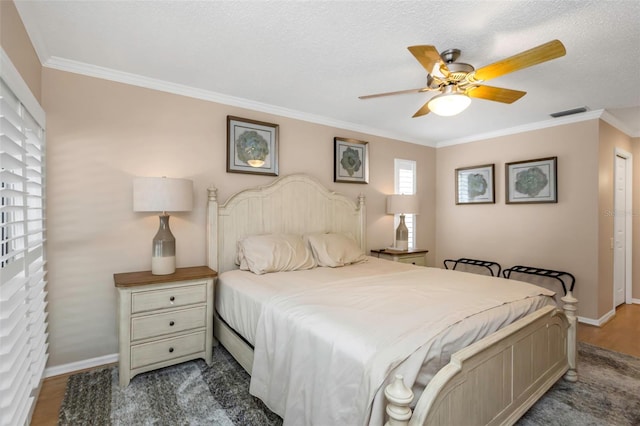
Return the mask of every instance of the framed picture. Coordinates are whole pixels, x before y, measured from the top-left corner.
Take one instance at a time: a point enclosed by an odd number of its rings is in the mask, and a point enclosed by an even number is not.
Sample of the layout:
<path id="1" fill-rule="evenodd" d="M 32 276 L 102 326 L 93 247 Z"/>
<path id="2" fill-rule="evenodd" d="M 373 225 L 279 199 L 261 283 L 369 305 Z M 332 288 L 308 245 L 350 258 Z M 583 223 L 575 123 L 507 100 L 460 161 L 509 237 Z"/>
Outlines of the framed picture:
<path id="1" fill-rule="evenodd" d="M 367 184 L 369 179 L 369 169 L 368 142 L 353 139 L 334 137 L 334 182 L 355 183 Z"/>
<path id="2" fill-rule="evenodd" d="M 278 176 L 278 125 L 231 116 L 227 116 L 227 172 L 257 174 Z"/>
<path id="3" fill-rule="evenodd" d="M 495 197 L 494 164 L 488 164 L 477 166 L 459 168 L 455 170 L 455 180 L 456 204 L 480 204 L 495 203 Z"/>
<path id="4" fill-rule="evenodd" d="M 507 163 L 505 164 L 506 187 L 506 204 L 527 203 L 557 203 L 557 157 L 548 157 L 539 159 Z"/>

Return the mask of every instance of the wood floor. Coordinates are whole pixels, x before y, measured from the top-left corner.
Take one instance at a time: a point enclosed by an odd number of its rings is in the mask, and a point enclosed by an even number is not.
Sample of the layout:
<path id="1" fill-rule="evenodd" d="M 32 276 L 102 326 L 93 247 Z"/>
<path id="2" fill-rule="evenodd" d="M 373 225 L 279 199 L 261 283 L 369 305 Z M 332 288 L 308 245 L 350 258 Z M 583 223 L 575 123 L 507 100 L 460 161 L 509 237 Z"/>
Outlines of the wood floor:
<path id="1" fill-rule="evenodd" d="M 635 356 L 640 358 L 640 305 L 635 304 L 631 305 L 622 305 L 616 310 L 616 314 L 614 318 L 601 327 L 579 324 L 577 337 L 579 341 L 588 343 L 615 351 Z"/>
<path id="2" fill-rule="evenodd" d="M 598 327 L 582 324 L 578 324 L 578 340 L 615 351 L 635 356 L 640 358 L 640 305 L 621 305 L 616 312 L 616 316 L 602 327 Z M 33 426 L 52 426 L 57 424 L 58 412 L 63 399 L 68 378 L 72 373 L 45 379 L 40 393 L 31 424 Z"/>

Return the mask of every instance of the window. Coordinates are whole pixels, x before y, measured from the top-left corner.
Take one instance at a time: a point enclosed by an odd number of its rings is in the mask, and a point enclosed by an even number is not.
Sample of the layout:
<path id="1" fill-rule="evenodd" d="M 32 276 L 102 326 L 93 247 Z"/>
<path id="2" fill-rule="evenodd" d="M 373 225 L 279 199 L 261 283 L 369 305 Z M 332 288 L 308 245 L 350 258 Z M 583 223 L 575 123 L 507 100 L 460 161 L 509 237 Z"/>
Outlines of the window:
<path id="1" fill-rule="evenodd" d="M 397 194 L 404 194 L 408 195 L 416 193 L 416 162 L 412 160 L 396 159 L 394 160 L 395 192 Z M 415 214 L 405 214 L 405 223 L 408 229 L 408 245 L 410 249 L 415 247 L 415 226 Z M 394 228 L 398 226 L 399 222 L 399 215 L 396 215 L 394 224 Z"/>
<path id="2" fill-rule="evenodd" d="M 28 416 L 35 403 L 35 394 L 41 382 L 47 358 L 46 276 L 44 243 L 45 237 L 45 213 L 44 206 L 45 184 L 45 172 L 44 113 L 2 51 L 2 74 L 0 80 L 0 216 L 2 221 L 0 231 L 0 342 L 0 386 L 2 396 L 0 400 L 0 425 L 28 424 Z M 31 97 L 24 102 L 33 105 L 34 114 L 40 119 L 35 118 L 15 92 L 26 93 Z"/>

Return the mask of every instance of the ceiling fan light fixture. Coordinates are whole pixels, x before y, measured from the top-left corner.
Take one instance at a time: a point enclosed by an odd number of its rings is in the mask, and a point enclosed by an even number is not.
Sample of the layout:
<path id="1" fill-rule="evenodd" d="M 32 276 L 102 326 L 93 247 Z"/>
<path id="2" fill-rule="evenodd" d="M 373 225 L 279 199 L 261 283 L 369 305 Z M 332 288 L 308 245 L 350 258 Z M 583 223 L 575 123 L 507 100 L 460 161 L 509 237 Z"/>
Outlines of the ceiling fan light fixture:
<path id="1" fill-rule="evenodd" d="M 429 110 L 434 113 L 441 116 L 453 116 L 458 114 L 465 110 L 470 105 L 471 100 L 468 96 L 447 87 L 444 92 L 432 98 L 428 103 Z"/>
<path id="2" fill-rule="evenodd" d="M 432 112 L 437 115 L 446 116 L 453 116 L 462 112 L 470 105 L 472 98 L 511 104 L 527 94 L 524 91 L 481 85 L 479 83 L 516 71 L 564 56 L 567 52 L 564 46 L 558 39 L 546 43 L 477 69 L 471 65 L 456 61 L 460 54 L 460 49 L 450 49 L 440 53 L 431 45 L 415 45 L 407 48 L 427 72 L 427 86 L 422 88 L 405 90 L 368 95 L 358 97 L 362 99 L 408 93 L 419 93 L 427 91 L 439 91 L 440 93 L 432 98 L 419 109 L 412 117 L 420 117 Z"/>

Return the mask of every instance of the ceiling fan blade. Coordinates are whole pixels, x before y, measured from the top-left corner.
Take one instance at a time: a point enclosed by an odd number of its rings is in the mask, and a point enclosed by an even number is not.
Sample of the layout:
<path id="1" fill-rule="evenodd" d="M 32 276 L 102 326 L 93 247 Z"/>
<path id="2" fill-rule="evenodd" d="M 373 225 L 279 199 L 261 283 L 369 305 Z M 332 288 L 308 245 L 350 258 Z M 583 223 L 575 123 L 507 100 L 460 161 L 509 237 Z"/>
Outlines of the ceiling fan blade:
<path id="1" fill-rule="evenodd" d="M 423 88 L 411 89 L 410 89 L 398 91 L 382 93 L 367 95 L 357 97 L 360 99 L 368 99 L 372 98 L 388 96 L 401 94 L 414 93 L 418 93 L 423 92 L 429 90 L 428 86 Z"/>
<path id="2" fill-rule="evenodd" d="M 527 92 L 496 87 L 482 85 L 472 87 L 466 90 L 465 94 L 473 98 L 477 98 L 510 104 L 516 101 L 525 95 Z"/>
<path id="3" fill-rule="evenodd" d="M 409 46 L 408 49 L 426 70 L 429 74 L 433 74 L 441 69 L 448 72 L 448 70 L 440 55 L 435 47 L 430 45 Z"/>
<path id="4" fill-rule="evenodd" d="M 523 52 L 479 69 L 469 75 L 468 81 L 472 82 L 481 81 L 485 81 L 522 69 L 544 62 L 566 55 L 566 50 L 563 44 L 558 40 L 554 40 Z"/>
<path id="5" fill-rule="evenodd" d="M 428 102 L 427 102 L 411 117 L 414 118 L 426 115 L 427 114 L 431 111 L 430 110 L 428 106 Z"/>

